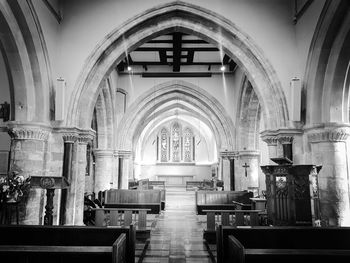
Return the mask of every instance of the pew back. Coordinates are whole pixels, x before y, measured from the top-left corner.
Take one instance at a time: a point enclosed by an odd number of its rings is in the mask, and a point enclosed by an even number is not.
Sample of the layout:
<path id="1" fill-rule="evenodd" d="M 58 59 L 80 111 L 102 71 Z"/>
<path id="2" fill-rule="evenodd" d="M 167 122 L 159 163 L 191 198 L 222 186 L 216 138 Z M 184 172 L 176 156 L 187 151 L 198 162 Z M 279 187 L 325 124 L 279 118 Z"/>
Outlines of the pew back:
<path id="1" fill-rule="evenodd" d="M 69 262 L 84 262 L 90 262 L 89 260 L 93 258 L 100 260 L 102 259 L 112 261 L 112 256 L 122 258 L 124 257 L 127 262 L 134 262 L 135 252 L 135 230 L 133 225 L 128 228 L 112 228 L 90 227 L 62 226 L 33 226 L 25 225 L 23 226 L 0 226 L 0 256 L 11 258 L 15 255 L 25 256 L 26 261 L 28 255 L 37 259 L 48 257 L 52 258 L 52 262 L 63 260 Z M 19 257 L 18 262 L 22 262 Z M 18 248 L 15 252 L 13 250 L 13 249 Z M 13 247 L 11 252 L 9 248 Z M 122 256 L 119 252 L 124 253 Z M 45 262 L 41 260 L 38 262 Z"/>
<path id="2" fill-rule="evenodd" d="M 217 229 L 217 248 L 218 262 L 227 262 L 230 250 L 232 253 L 232 245 L 230 248 L 229 244 L 235 243 L 231 239 L 229 243 L 229 236 L 233 236 L 237 240 L 238 240 L 245 250 L 253 249 L 257 249 L 256 252 L 262 249 L 266 251 L 270 249 L 286 251 L 293 249 L 296 251 L 301 249 L 306 255 L 306 250 L 312 251 L 313 250 L 325 250 L 329 251 L 333 250 L 350 250 L 350 228 L 326 228 L 304 227 L 264 227 L 238 228 L 219 226 Z M 276 256 L 277 252 L 274 253 Z"/>
<path id="3" fill-rule="evenodd" d="M 161 200 L 162 194 L 160 190 L 137 190 L 115 189 L 111 189 L 106 191 L 105 198 L 105 208 L 133 208 L 148 209 L 152 210 L 147 213 L 157 214 L 161 211 Z"/>
<path id="4" fill-rule="evenodd" d="M 232 202 L 234 201 L 245 204 L 250 204 L 253 196 L 253 192 L 243 191 L 196 191 L 195 196 L 197 211 L 197 213 L 202 215 L 205 214 L 202 210 L 230 210 L 235 209 L 236 205 Z"/>

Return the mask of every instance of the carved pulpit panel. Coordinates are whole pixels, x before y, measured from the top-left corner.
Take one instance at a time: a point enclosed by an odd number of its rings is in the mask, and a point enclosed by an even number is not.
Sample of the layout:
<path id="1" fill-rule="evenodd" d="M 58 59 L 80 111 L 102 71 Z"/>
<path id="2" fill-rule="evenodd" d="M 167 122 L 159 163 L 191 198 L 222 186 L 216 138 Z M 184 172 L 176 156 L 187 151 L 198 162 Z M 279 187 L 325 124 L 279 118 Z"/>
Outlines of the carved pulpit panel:
<path id="1" fill-rule="evenodd" d="M 283 165 L 275 165 L 263 166 L 261 167 L 266 176 L 266 191 L 268 220 L 274 225 L 312 225 L 313 221 L 320 216 L 318 216 L 319 211 L 318 206 L 318 188 L 317 175 L 319 170 L 313 165 L 292 165 L 285 164 Z"/>

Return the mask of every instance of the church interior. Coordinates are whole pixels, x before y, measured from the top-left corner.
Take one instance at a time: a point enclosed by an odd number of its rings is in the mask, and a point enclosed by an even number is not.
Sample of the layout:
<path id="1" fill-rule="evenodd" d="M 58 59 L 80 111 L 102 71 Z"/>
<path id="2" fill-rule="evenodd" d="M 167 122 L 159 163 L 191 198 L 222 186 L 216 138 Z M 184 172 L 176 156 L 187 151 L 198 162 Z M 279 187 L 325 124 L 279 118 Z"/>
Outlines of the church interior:
<path id="1" fill-rule="evenodd" d="M 350 248 L 339 240 L 350 240 L 350 212 L 350 2 L 346 0 L 182 0 L 123 1 L 119 0 L 0 0 L 0 236 L 11 235 L 10 240 L 0 241 L 0 255 L 14 262 L 45 262 L 54 258 L 61 262 L 87 262 L 99 260 L 118 262 L 236 262 L 287 262 L 320 260 L 323 256 L 338 262 L 349 262 Z M 270 241 L 261 247 L 254 241 L 260 234 Z M 319 243 L 318 239 L 327 240 L 327 245 Z M 23 236 L 37 236 L 32 239 Z"/>

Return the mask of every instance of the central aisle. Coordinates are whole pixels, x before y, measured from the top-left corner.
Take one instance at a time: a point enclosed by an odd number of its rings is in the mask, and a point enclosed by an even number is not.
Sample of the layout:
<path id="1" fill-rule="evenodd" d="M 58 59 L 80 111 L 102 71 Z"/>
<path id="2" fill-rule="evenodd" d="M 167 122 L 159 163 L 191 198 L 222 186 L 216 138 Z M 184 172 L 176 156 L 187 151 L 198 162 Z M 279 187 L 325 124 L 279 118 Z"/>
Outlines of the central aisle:
<path id="1" fill-rule="evenodd" d="M 208 252 L 206 244 L 203 239 L 203 227 L 197 218 L 195 210 L 195 191 L 186 191 L 185 188 L 180 188 L 168 187 L 166 190 L 166 210 L 160 215 L 155 228 L 152 230 L 148 246 L 142 262 L 194 262 L 212 262 L 210 253 Z"/>

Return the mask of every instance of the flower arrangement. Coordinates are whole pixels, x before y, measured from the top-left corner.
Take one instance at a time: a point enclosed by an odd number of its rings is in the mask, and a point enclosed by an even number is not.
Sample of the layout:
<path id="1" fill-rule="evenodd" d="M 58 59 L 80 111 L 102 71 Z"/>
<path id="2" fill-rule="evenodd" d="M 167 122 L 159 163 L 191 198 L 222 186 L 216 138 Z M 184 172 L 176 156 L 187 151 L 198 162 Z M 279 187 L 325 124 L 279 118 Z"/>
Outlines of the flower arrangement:
<path id="1" fill-rule="evenodd" d="M 23 175 L 20 175 L 18 171 L 13 171 L 9 173 L 7 177 L 1 177 L 0 180 L 0 203 L 5 202 L 14 202 L 19 201 L 22 197 L 28 193 L 30 186 L 30 177 L 29 177 L 25 179 Z"/>

